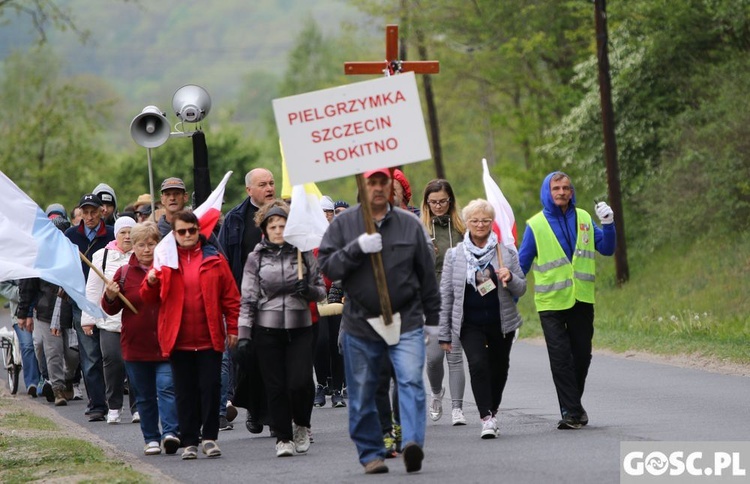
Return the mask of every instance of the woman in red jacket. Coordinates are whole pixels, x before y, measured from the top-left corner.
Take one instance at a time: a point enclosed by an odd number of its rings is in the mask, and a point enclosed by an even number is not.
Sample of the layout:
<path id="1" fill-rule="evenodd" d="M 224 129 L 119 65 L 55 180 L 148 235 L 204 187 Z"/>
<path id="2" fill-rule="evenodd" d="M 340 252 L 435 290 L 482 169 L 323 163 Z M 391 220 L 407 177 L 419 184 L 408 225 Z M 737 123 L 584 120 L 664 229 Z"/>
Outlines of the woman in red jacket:
<path id="1" fill-rule="evenodd" d="M 161 301 L 158 323 L 158 337 L 162 355 L 169 357 L 174 379 L 179 425 L 184 449 L 182 459 L 197 459 L 197 445 L 202 435 L 202 451 L 209 457 L 217 457 L 222 454 L 216 442 L 218 436 L 222 354 L 227 343 L 233 348 L 237 341 L 237 323 L 240 305 L 240 295 L 230 268 L 225 258 L 200 233 L 199 221 L 190 210 L 175 213 L 172 224 L 172 233 L 176 241 L 179 260 L 177 270 L 163 265 L 160 271 L 151 268 L 141 288 L 141 295 L 145 301 Z"/>
<path id="2" fill-rule="evenodd" d="M 135 225 L 131 230 L 130 236 L 134 252 L 127 263 L 116 271 L 112 280 L 106 286 L 100 303 L 106 314 L 116 314 L 122 310 L 120 343 L 130 384 L 134 387 L 141 429 L 145 442 L 144 452 L 147 456 L 160 454 L 163 447 L 166 454 L 174 454 L 180 446 L 178 423 L 172 372 L 168 359 L 162 355 L 157 336 L 157 321 L 159 310 L 159 302 L 147 303 L 140 298 L 139 289 L 153 262 L 154 250 L 160 238 L 158 227 L 153 221 Z M 137 315 L 126 307 L 118 297 L 119 292 L 123 294 L 137 310 Z M 161 433 L 159 429 L 159 420 L 161 420 Z"/>

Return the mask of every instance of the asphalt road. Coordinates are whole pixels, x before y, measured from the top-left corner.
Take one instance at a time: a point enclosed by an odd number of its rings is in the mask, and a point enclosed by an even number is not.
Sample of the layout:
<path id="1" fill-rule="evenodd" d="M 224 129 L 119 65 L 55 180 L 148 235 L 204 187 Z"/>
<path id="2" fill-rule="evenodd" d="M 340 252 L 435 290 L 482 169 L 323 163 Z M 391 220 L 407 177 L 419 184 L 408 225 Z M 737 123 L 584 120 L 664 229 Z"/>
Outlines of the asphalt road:
<path id="1" fill-rule="evenodd" d="M 579 484 L 620 482 L 620 441 L 750 441 L 750 378 L 727 375 L 595 354 L 583 402 L 590 417 L 590 426 L 577 431 L 558 431 L 555 424 L 559 418 L 545 347 L 520 341 L 512 350 L 510 374 L 499 419 L 501 437 L 495 440 L 481 440 L 479 420 L 467 378 L 465 410 L 469 426 L 451 427 L 449 413 L 436 423 L 428 420 L 423 471 L 407 476 L 400 458 L 387 460 L 391 473 L 377 477 L 364 475 L 347 432 L 347 409 L 322 408 L 313 410 L 314 443 L 307 454 L 286 458 L 275 458 L 274 441 L 267 433 L 252 436 L 244 427 L 244 410 L 240 411 L 234 430 L 220 433 L 221 458 L 211 460 L 201 457 L 196 461 L 183 461 L 177 456 L 143 456 L 143 441 L 137 424 L 88 423 L 83 415 L 84 402 L 73 402 L 56 410 L 73 425 L 79 425 L 178 481 L 189 483 L 224 482 L 370 482 L 374 480 L 426 482 L 445 482 L 574 483 Z M 34 404 L 48 405 L 38 398 Z M 451 406 L 446 394 L 445 407 Z M 29 398 L 19 392 L 18 398 Z M 125 414 L 122 422 L 130 422 Z"/>

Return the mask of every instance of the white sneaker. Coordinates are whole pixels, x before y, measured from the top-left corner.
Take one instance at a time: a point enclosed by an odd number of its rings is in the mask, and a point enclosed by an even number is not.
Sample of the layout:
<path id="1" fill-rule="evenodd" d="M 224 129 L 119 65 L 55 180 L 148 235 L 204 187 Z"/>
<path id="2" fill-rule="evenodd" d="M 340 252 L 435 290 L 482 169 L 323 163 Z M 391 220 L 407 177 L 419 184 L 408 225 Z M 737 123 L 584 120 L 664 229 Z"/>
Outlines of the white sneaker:
<path id="1" fill-rule="evenodd" d="M 308 428 L 303 426 L 299 426 L 294 423 L 294 428 L 293 437 L 294 445 L 296 452 L 300 453 L 304 453 L 308 451 L 310 446 L 310 437 L 308 433 Z"/>
<path id="2" fill-rule="evenodd" d="M 280 441 L 276 443 L 276 453 L 277 457 L 293 456 L 295 447 L 294 443 L 290 441 L 288 442 Z"/>
<path id="3" fill-rule="evenodd" d="M 75 383 L 74 385 L 73 383 L 73 400 L 82 400 L 83 398 L 81 390 L 79 384 Z"/>
<path id="4" fill-rule="evenodd" d="M 139 423 L 140 421 L 140 417 L 139 412 L 135 411 L 132 415 L 131 423 Z"/>
<path id="5" fill-rule="evenodd" d="M 119 424 L 121 421 L 121 411 L 117 409 L 110 409 L 107 414 L 106 421 L 109 424 Z"/>
<path id="6" fill-rule="evenodd" d="M 480 436 L 483 439 L 494 439 L 497 435 L 497 431 L 496 424 L 492 417 L 488 416 L 482 420 L 482 430 Z"/>
<path id="7" fill-rule="evenodd" d="M 496 437 L 499 437 L 500 433 L 499 432 L 499 428 L 496 415 L 493 415 L 491 418 L 492 421 L 494 426 Z"/>
<path id="8" fill-rule="evenodd" d="M 455 426 L 466 425 L 466 420 L 463 412 L 461 408 L 454 408 L 452 411 L 452 425 Z"/>
<path id="9" fill-rule="evenodd" d="M 431 394 L 431 401 L 429 409 L 429 415 L 431 420 L 436 421 L 440 419 L 442 415 L 443 411 L 442 406 L 442 399 L 446 390 L 443 386 L 439 394 Z"/>
<path id="10" fill-rule="evenodd" d="M 144 454 L 147 455 L 157 455 L 161 453 L 161 450 L 159 442 L 153 441 L 147 443 L 144 448 Z"/>

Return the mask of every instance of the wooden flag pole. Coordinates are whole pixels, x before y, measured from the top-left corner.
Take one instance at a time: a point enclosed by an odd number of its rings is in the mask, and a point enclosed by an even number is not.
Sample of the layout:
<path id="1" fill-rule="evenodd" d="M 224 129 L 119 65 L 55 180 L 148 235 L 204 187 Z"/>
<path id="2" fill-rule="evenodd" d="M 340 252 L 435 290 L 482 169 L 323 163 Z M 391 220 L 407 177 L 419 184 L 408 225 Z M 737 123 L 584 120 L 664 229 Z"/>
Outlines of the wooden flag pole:
<path id="1" fill-rule="evenodd" d="M 393 317 L 390 299 L 385 274 L 381 252 L 371 253 L 371 261 L 380 302 L 382 316 L 385 325 L 390 325 L 393 321 Z M 369 199 L 367 195 L 366 186 L 363 174 L 357 174 L 356 178 L 362 212 L 366 233 L 370 234 L 377 233 L 373 219 Z"/>
<path id="2" fill-rule="evenodd" d="M 84 254 L 79 251 L 79 255 L 82 261 L 88 265 L 105 283 L 105 285 L 110 282 L 101 271 L 90 262 Z M 134 314 L 138 314 L 138 312 L 132 304 L 122 293 L 118 292 L 118 297 Z"/>
<path id="3" fill-rule="evenodd" d="M 297 269 L 298 280 L 302 280 L 303 278 L 303 272 L 302 268 L 303 262 L 302 252 L 298 249 L 297 248 L 297 253 L 298 271 Z"/>
<path id="4" fill-rule="evenodd" d="M 505 267 L 501 251 L 500 245 L 500 241 L 497 242 L 496 248 L 498 260 L 498 266 L 499 264 L 498 270 L 501 268 Z M 502 281 L 502 285 L 505 289 L 507 287 L 507 283 L 504 281 Z"/>

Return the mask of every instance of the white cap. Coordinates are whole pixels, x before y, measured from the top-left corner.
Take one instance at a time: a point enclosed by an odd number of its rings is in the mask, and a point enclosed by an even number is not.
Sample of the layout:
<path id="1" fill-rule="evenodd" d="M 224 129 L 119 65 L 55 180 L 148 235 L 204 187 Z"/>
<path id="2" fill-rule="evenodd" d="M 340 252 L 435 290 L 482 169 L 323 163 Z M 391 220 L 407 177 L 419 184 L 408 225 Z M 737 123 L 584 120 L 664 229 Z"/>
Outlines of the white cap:
<path id="1" fill-rule="evenodd" d="M 131 228 L 136 225 L 136 221 L 132 218 L 127 216 L 123 216 L 118 218 L 115 223 L 114 228 L 114 232 L 116 236 L 123 228 L 129 227 Z"/>
<path id="2" fill-rule="evenodd" d="M 320 202 L 321 209 L 325 211 L 329 210 L 332 211 L 334 210 L 334 203 L 331 197 L 325 195 L 321 197 Z"/>

